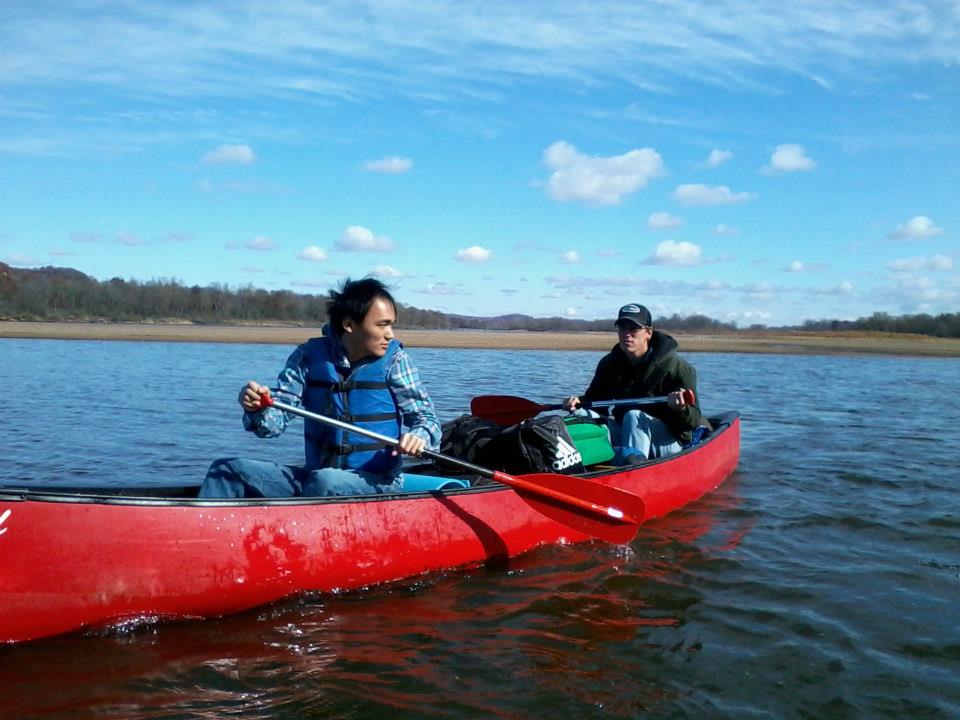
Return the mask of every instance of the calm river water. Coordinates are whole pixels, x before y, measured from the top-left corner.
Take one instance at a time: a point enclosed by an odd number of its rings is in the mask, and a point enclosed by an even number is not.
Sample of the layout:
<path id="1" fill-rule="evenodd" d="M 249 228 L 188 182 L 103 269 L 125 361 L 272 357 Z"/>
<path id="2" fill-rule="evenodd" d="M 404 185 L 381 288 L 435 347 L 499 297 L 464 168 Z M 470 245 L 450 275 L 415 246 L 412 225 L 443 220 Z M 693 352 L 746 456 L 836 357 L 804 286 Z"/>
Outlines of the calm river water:
<path id="1" fill-rule="evenodd" d="M 704 411 L 740 410 L 744 421 L 740 469 L 717 491 L 679 513 L 646 525 L 628 549 L 598 543 L 538 549 L 500 567 L 427 576 L 405 584 L 349 595 L 300 597 L 222 620 L 139 626 L 0 648 L 0 718 L 186 719 L 191 718 L 959 718 L 960 706 L 960 502 L 958 491 L 960 362 L 935 359 L 689 354 L 698 369 Z M 292 462 L 302 453 L 298 432 L 270 443 L 242 433 L 234 397 L 246 378 L 271 382 L 290 348 L 280 346 L 0 340 L 0 374 L 6 395 L 0 481 L 18 484 L 199 480 L 212 457 L 241 453 Z M 418 349 L 412 353 L 445 420 L 462 413 L 474 394 L 511 393 L 548 403 L 585 387 L 600 353 L 436 350 Z"/>

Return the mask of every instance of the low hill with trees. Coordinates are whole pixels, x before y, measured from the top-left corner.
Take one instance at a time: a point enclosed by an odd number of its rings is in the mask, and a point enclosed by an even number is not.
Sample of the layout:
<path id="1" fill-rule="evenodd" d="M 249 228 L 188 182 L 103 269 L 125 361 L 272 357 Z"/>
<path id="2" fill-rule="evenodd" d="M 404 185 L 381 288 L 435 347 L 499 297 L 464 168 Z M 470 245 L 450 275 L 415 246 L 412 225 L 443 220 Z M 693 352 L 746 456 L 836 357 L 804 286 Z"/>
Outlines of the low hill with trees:
<path id="1" fill-rule="evenodd" d="M 284 290 L 269 291 L 249 286 L 232 289 L 225 285 L 187 286 L 174 279 L 128 280 L 117 278 L 101 282 L 74 269 L 51 267 L 19 269 L 0 262 L 0 319 L 76 321 L 102 320 L 118 322 L 156 321 L 182 321 L 205 324 L 258 323 L 288 323 L 318 325 L 326 321 L 327 295 L 302 294 Z M 402 305 L 399 309 L 404 327 L 433 329 L 556 331 L 606 331 L 610 329 L 610 319 L 592 321 L 558 317 L 539 318 L 520 314 L 485 317 L 451 314 Z M 885 313 L 876 313 L 869 317 L 851 321 L 829 320 L 807 321 L 797 329 L 822 332 L 854 330 L 920 334 L 948 338 L 960 338 L 960 314 L 890 316 Z M 657 319 L 657 326 L 671 331 L 704 334 L 737 332 L 736 326 L 701 315 L 674 316 Z"/>

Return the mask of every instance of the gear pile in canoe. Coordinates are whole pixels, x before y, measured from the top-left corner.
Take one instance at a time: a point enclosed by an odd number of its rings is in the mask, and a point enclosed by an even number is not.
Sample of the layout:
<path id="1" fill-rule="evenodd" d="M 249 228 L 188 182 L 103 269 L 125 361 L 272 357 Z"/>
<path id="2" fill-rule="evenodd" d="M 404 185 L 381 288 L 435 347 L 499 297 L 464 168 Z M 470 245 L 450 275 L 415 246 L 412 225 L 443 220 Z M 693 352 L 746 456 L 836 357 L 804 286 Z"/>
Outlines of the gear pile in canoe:
<path id="1" fill-rule="evenodd" d="M 595 461 L 576 474 L 510 475 L 461 462 L 453 474 L 449 465 L 422 462 L 410 468 L 403 493 L 369 496 L 224 500 L 198 499 L 198 485 L 151 487 L 20 488 L 0 486 L 0 642 L 23 641 L 137 620 L 216 617 L 249 609 L 301 592 L 349 591 L 450 568 L 466 568 L 518 555 L 541 545 L 599 539 L 627 544 L 641 523 L 679 509 L 717 487 L 738 466 L 741 422 L 736 412 L 709 418 L 714 429 L 700 442 L 671 457 L 619 468 Z"/>

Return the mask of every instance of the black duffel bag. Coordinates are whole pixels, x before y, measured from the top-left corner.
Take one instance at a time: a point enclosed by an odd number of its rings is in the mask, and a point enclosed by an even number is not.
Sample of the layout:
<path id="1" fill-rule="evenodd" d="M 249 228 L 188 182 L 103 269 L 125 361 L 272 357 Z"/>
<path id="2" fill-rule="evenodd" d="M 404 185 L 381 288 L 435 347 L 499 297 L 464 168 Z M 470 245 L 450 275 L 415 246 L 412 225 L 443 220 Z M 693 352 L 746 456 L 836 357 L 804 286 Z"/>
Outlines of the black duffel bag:
<path id="1" fill-rule="evenodd" d="M 465 415 L 443 426 L 442 453 L 458 457 L 483 467 L 513 474 L 542 473 L 557 473 L 570 474 L 584 471 L 582 459 L 560 415 L 529 419 L 506 428 L 487 420 Z"/>

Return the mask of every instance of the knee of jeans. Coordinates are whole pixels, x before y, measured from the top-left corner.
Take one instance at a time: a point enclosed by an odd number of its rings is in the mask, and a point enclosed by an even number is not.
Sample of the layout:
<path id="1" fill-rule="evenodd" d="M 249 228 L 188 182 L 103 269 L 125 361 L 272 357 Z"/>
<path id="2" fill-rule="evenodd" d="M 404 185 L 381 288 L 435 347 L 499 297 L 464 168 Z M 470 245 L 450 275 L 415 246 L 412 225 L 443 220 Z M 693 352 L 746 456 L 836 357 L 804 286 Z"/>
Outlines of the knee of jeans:
<path id="1" fill-rule="evenodd" d="M 221 474 L 225 471 L 231 471 L 236 458 L 218 458 L 212 462 L 208 470 L 207 475 Z"/>
<path id="2" fill-rule="evenodd" d="M 338 478 L 330 476 L 322 471 L 311 471 L 307 478 L 303 480 L 301 492 L 304 497 L 315 497 L 330 496 L 344 494 L 343 489 L 343 483 Z"/>
<path id="3" fill-rule="evenodd" d="M 636 426 L 642 424 L 642 420 L 647 416 L 642 411 L 637 409 L 632 409 L 625 412 L 621 421 L 621 424 L 625 426 Z"/>

